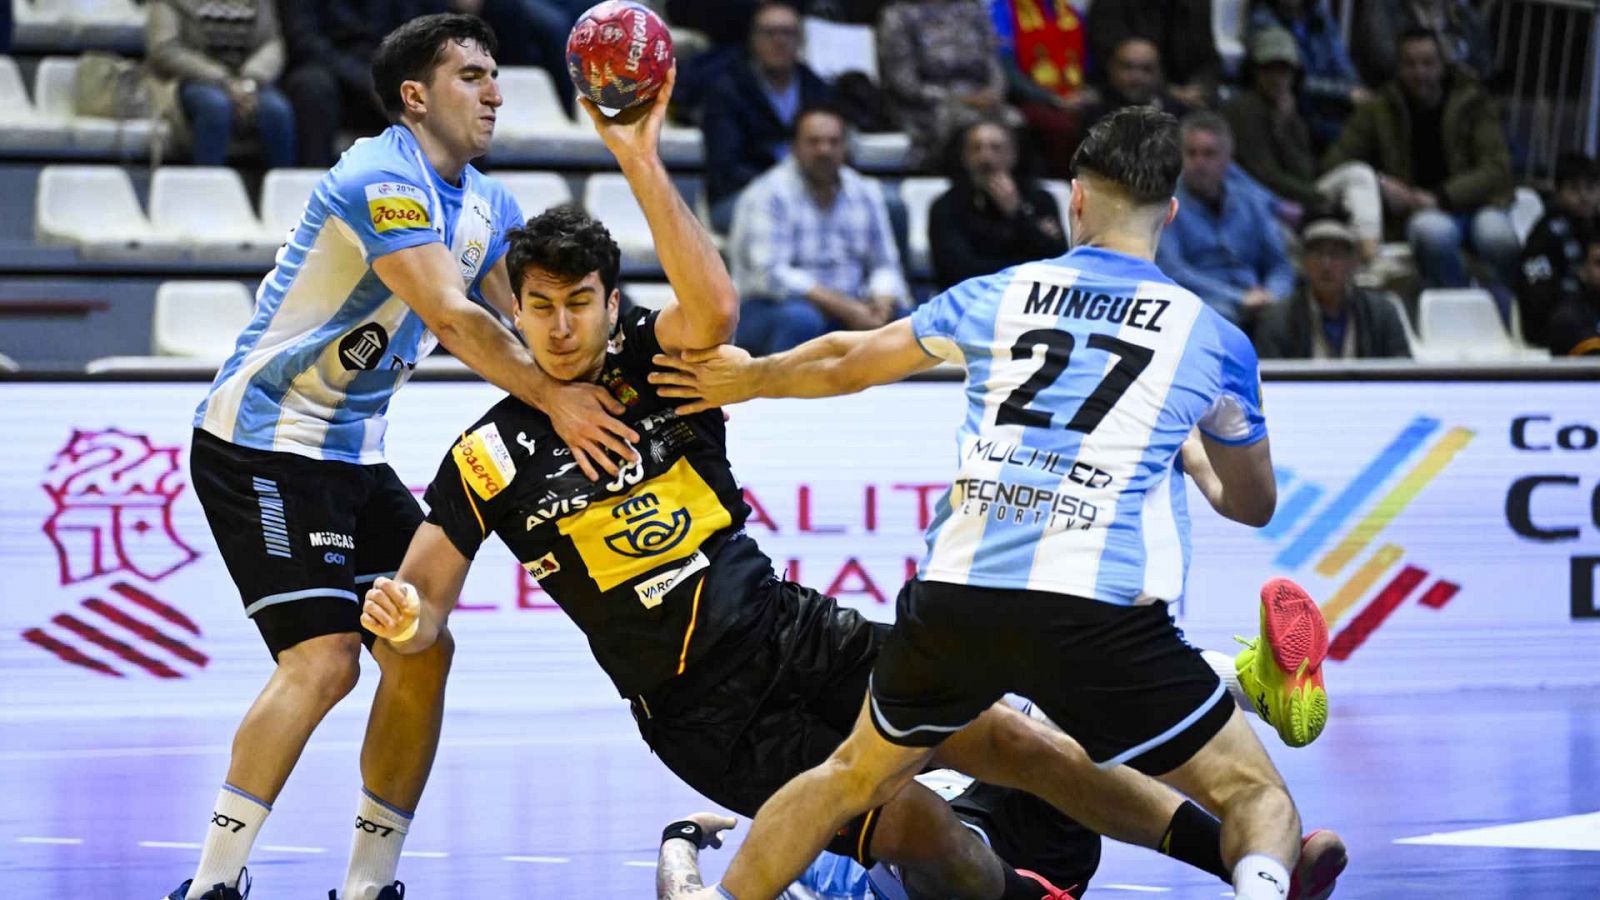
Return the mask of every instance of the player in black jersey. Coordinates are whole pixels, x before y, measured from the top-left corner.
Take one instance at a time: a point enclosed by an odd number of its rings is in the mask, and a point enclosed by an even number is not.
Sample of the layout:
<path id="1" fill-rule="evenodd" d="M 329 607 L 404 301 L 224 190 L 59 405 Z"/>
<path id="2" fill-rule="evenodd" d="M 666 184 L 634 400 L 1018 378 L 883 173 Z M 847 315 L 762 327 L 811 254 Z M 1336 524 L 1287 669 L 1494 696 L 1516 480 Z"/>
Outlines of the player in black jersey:
<path id="1" fill-rule="evenodd" d="M 511 234 L 507 260 L 517 302 L 515 323 L 541 367 L 558 380 L 600 382 L 627 408 L 620 419 L 642 437 L 620 474 L 597 484 L 580 475 L 543 414 L 509 397 L 462 433 L 426 493 L 429 516 L 414 538 L 395 581 L 380 579 L 368 594 L 362 624 L 403 653 L 423 651 L 443 632 L 475 552 L 491 533 L 498 535 L 541 586 L 585 632 L 598 662 L 631 705 L 643 737 L 671 770 L 712 801 L 748 816 L 792 776 L 824 760 L 852 728 L 886 630 L 814 591 L 777 578 L 768 559 L 742 529 L 749 511 L 727 461 L 723 417 L 716 410 L 680 417 L 648 382 L 654 354 L 715 346 L 733 335 L 739 303 L 719 255 L 669 181 L 655 149 L 671 82 L 645 115 L 595 122 L 640 201 L 677 299 L 658 312 L 634 312 L 618 321 L 618 250 L 603 227 L 573 207 L 550 210 Z M 1036 788 L 1053 804 L 1101 833 L 1153 847 L 1161 840 L 1181 799 L 1128 770 L 1097 773 L 1078 746 L 999 706 L 941 747 L 940 763 L 997 784 Z M 866 863 L 875 858 L 899 863 L 950 895 L 1039 897 L 1041 887 L 1004 864 L 930 790 L 914 785 L 846 826 L 831 846 Z"/>

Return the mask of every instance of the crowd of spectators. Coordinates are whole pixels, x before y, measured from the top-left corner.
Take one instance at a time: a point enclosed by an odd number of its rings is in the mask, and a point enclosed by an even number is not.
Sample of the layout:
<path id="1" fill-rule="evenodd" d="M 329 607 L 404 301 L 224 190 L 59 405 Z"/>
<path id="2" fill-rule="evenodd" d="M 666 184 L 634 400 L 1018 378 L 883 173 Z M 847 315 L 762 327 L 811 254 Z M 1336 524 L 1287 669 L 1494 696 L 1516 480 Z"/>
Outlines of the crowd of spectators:
<path id="1" fill-rule="evenodd" d="M 848 165 L 854 129 L 892 127 L 909 136 L 907 174 L 944 173 L 952 184 L 928 214 L 930 261 L 937 286 L 1065 249 L 1068 217 L 1039 179 L 1070 177 L 1070 157 L 1086 131 L 1107 114 L 1130 105 L 1159 107 L 1183 122 L 1184 161 L 1178 211 L 1160 246 L 1159 261 L 1170 276 L 1255 335 L 1266 355 L 1322 357 L 1404 355 L 1404 328 L 1383 288 L 1486 287 L 1529 342 L 1552 349 L 1593 348 L 1595 285 L 1592 242 L 1600 233 L 1600 175 L 1591 159 L 1563 157 L 1543 220 L 1521 241 L 1509 210 L 1516 185 L 1483 0 L 1375 0 L 1355 4 L 1352 23 L 1336 22 L 1329 0 L 1249 0 L 1243 20 L 1243 61 L 1224 59 L 1214 36 L 1212 0 L 845 0 L 651 0 L 683 36 L 674 116 L 704 132 L 703 210 L 726 246 L 747 304 L 739 342 L 768 353 L 831 328 L 866 328 L 888 321 L 914 303 L 896 247 L 897 197 Z M 498 31 L 501 65 L 543 66 L 570 105 L 563 42 L 587 0 L 149 0 L 146 54 L 193 161 L 209 165 L 252 154 L 267 166 L 331 166 L 345 142 L 385 127 L 367 69 L 381 35 L 408 18 L 444 10 L 480 14 Z M 877 81 L 848 75 L 830 83 L 806 65 L 807 16 L 875 25 Z M 1411 267 L 1382 251 L 1408 244 Z"/>

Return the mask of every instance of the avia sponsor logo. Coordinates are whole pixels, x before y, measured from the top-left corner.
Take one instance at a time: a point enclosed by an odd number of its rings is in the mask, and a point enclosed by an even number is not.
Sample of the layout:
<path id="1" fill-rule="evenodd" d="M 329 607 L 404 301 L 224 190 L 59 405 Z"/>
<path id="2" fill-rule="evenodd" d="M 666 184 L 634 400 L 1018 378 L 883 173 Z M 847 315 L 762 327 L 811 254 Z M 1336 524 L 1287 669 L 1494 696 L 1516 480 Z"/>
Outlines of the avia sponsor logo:
<path id="1" fill-rule="evenodd" d="M 526 518 L 525 530 L 530 531 L 553 520 L 584 510 L 590 505 L 589 497 L 580 495 L 552 500 L 535 506 L 533 510 Z"/>
<path id="2" fill-rule="evenodd" d="M 46 471 L 42 486 L 54 508 L 41 529 L 58 557 L 60 586 L 87 591 L 74 606 L 21 633 L 22 640 L 67 664 L 117 679 L 141 673 L 163 679 L 179 679 L 210 662 L 195 645 L 202 631 L 191 618 L 156 595 L 156 585 L 201 557 L 174 528 L 173 506 L 186 488 L 178 447 L 155 447 L 147 436 L 111 429 L 100 431 L 74 431 Z"/>
<path id="3" fill-rule="evenodd" d="M 1338 490 L 1284 468 L 1276 471 L 1281 500 L 1274 518 L 1256 533 L 1260 538 L 1281 544 L 1273 564 L 1290 575 L 1313 574 L 1331 580 L 1332 590 L 1322 599 L 1322 610 L 1334 635 L 1328 655 L 1339 662 L 1348 659 L 1414 594 L 1421 606 L 1434 611 L 1443 609 L 1462 588 L 1458 583 L 1433 575 L 1423 563 L 1409 559 L 1403 546 L 1380 539 L 1386 529 L 1474 439 L 1474 431 L 1461 427 L 1445 428 L 1440 419 L 1418 415 L 1378 451 Z"/>
<path id="4" fill-rule="evenodd" d="M 1520 476 L 1508 488 L 1505 506 L 1508 527 L 1521 539 L 1535 543 L 1564 544 L 1583 541 L 1584 531 L 1600 534 L 1600 442 L 1600 427 L 1588 422 L 1557 422 L 1548 414 L 1535 413 L 1518 416 L 1509 424 L 1510 447 L 1548 471 Z M 1600 576 L 1600 556 L 1576 555 L 1570 559 L 1570 610 L 1573 619 L 1600 619 L 1600 609 L 1597 605 L 1597 580 Z"/>
<path id="5" fill-rule="evenodd" d="M 559 572 L 561 568 L 553 552 L 545 555 L 539 559 L 523 564 L 523 567 L 534 580 L 541 581 L 546 577 Z"/>
<path id="6" fill-rule="evenodd" d="M 710 560 L 703 552 L 696 551 L 685 564 L 640 582 L 634 588 L 640 603 L 647 609 L 653 609 L 661 605 L 667 595 L 679 586 L 686 583 L 691 576 L 707 568 Z"/>
<path id="7" fill-rule="evenodd" d="M 314 548 L 327 547 L 348 550 L 355 550 L 353 536 L 344 534 L 331 532 L 311 532 L 309 536 L 310 545 Z"/>
<path id="8" fill-rule="evenodd" d="M 495 423 L 490 422 L 463 436 L 452 449 L 452 456 L 455 460 L 463 480 L 480 499 L 489 500 L 503 491 L 516 475 L 516 467 Z"/>

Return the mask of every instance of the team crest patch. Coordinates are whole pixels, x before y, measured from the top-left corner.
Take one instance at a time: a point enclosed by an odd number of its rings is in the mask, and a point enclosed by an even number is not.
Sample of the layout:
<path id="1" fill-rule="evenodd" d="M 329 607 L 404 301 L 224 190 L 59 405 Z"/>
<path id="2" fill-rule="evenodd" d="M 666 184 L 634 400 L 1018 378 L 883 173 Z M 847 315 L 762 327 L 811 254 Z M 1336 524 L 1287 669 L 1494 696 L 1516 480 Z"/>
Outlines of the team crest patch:
<path id="1" fill-rule="evenodd" d="M 461 437 L 452 449 L 452 455 L 465 481 L 476 495 L 484 500 L 490 500 L 504 490 L 516 475 L 516 467 L 495 423 L 489 423 Z"/>
<path id="2" fill-rule="evenodd" d="M 526 563 L 522 566 L 535 581 L 541 581 L 546 577 L 560 571 L 560 566 L 553 553 L 548 553 L 539 559 Z"/>
<path id="3" fill-rule="evenodd" d="M 427 200 L 420 189 L 412 185 L 398 182 L 382 182 L 365 186 L 365 193 L 373 226 L 376 232 L 381 233 L 396 229 L 425 228 L 432 227 Z"/>
<path id="4" fill-rule="evenodd" d="M 620 369 L 611 369 L 605 374 L 603 379 L 607 388 L 614 397 L 625 406 L 630 407 L 638 402 L 639 396 L 636 390 L 624 378 Z"/>

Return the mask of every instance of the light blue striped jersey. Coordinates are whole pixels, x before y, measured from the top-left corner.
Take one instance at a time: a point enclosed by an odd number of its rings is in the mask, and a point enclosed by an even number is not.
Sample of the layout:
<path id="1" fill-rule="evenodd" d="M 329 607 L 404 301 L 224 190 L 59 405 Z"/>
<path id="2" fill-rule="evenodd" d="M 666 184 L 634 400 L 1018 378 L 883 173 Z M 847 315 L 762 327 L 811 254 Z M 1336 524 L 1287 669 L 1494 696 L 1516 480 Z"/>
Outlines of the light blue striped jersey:
<path id="1" fill-rule="evenodd" d="M 929 354 L 965 365 L 968 406 L 958 434 L 959 470 L 931 520 L 918 576 L 930 581 L 1070 594 L 1116 604 L 1181 597 L 1189 558 L 1189 528 L 1183 480 L 1173 463 L 1181 444 L 1195 427 L 1225 444 L 1247 445 L 1265 438 L 1256 353 L 1246 337 L 1193 294 L 1167 279 L 1151 261 L 1082 246 L 1057 259 L 1031 263 L 958 284 L 913 312 L 915 336 Z"/>
<path id="2" fill-rule="evenodd" d="M 398 250 L 443 241 L 456 259 L 468 293 L 481 303 L 480 280 L 506 251 L 505 233 L 524 222 L 515 200 L 497 183 L 468 165 L 457 186 L 440 179 L 408 128 L 396 125 L 351 147 L 316 187 L 297 226 L 257 291 L 255 312 L 196 413 L 195 426 L 240 446 L 362 464 L 383 462 L 384 415 L 392 395 L 437 343 L 418 316 L 386 287 L 371 269 L 373 260 Z"/>

